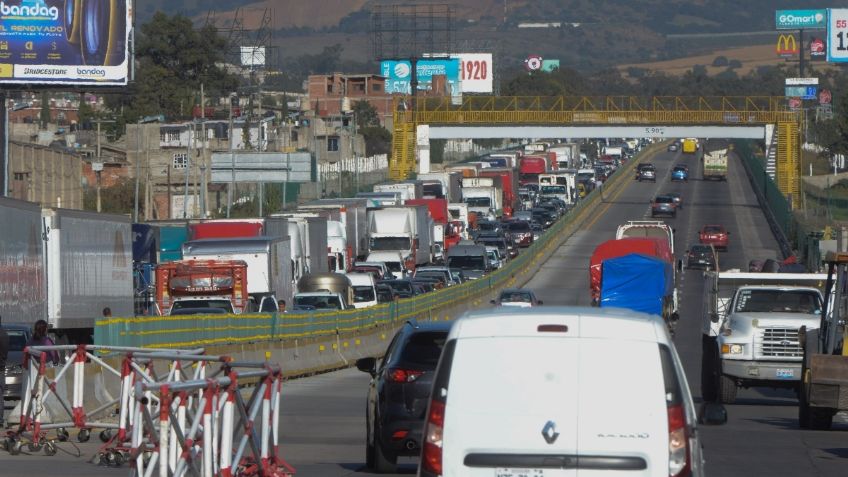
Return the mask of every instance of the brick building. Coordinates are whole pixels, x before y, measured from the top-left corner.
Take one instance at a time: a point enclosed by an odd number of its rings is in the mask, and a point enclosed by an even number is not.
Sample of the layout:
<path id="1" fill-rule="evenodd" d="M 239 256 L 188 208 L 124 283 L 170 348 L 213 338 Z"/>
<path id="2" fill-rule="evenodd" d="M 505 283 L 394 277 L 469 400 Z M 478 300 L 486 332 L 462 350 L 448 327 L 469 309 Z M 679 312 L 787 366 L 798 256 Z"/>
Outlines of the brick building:
<path id="1" fill-rule="evenodd" d="M 392 111 L 393 95 L 385 92 L 385 78 L 379 75 L 367 74 L 348 75 L 340 73 L 336 73 L 329 75 L 310 75 L 307 83 L 308 109 L 314 111 L 318 117 L 338 117 L 341 113 L 343 101 L 346 97 L 351 108 L 355 102 L 362 100 L 368 101 L 377 111 L 381 124 L 390 130 L 392 126 Z"/>

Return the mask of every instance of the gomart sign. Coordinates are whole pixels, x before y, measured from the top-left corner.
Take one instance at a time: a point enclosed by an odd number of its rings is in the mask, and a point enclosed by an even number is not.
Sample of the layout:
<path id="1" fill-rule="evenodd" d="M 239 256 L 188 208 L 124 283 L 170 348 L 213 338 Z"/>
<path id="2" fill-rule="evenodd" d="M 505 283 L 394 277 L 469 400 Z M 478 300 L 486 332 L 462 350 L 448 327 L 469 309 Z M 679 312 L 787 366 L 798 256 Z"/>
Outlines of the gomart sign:
<path id="1" fill-rule="evenodd" d="M 815 10 L 776 10 L 775 17 L 776 29 L 779 30 L 818 29 L 826 29 L 827 12 L 823 9 Z"/>
<path id="2" fill-rule="evenodd" d="M 132 22 L 130 0 L 0 0 L 0 83 L 15 84 L 69 84 L 114 86 L 127 84 L 129 67 L 128 41 Z"/>

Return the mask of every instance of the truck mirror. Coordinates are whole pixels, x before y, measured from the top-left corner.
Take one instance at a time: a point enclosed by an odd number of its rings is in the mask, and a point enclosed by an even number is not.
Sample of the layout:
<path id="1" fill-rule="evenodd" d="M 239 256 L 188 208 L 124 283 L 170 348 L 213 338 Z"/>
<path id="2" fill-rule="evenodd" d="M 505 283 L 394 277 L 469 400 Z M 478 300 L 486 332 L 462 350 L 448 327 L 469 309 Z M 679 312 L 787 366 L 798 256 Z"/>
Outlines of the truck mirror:
<path id="1" fill-rule="evenodd" d="M 726 409 L 722 404 L 714 402 L 703 402 L 699 410 L 698 417 L 698 423 L 705 425 L 721 425 L 726 424 L 728 418 Z"/>

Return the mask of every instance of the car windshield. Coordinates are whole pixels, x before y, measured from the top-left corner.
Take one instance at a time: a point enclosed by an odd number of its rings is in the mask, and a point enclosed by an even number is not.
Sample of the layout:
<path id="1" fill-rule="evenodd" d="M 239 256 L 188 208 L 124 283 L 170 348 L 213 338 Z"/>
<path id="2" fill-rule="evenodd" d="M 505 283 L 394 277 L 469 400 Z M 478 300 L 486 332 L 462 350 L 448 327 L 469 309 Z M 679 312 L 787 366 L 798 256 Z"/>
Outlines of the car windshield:
<path id="1" fill-rule="evenodd" d="M 527 292 L 506 292 L 501 295 L 500 300 L 502 302 L 517 302 L 528 303 L 532 302 L 532 296 Z"/>
<path id="2" fill-rule="evenodd" d="M 353 286 L 354 298 L 354 302 L 370 302 L 376 299 L 375 295 L 374 288 L 370 286 Z"/>
<path id="3" fill-rule="evenodd" d="M 714 234 L 723 233 L 723 231 L 721 227 L 713 226 L 705 226 L 704 229 L 704 233 L 709 234 Z"/>
<path id="4" fill-rule="evenodd" d="M 342 309 L 341 304 L 338 296 L 334 295 L 309 295 L 305 296 L 295 296 L 295 306 L 311 306 L 317 309 Z"/>
<path id="5" fill-rule="evenodd" d="M 478 222 L 478 229 L 482 231 L 493 231 L 497 230 L 498 226 L 496 223 L 492 222 Z"/>
<path id="6" fill-rule="evenodd" d="M 658 203 L 673 203 L 674 201 L 675 200 L 671 197 L 667 196 L 659 196 L 655 198 L 655 202 Z"/>
<path id="7" fill-rule="evenodd" d="M 708 247 L 697 246 L 693 246 L 691 250 L 692 254 L 702 256 L 709 256 L 713 255 L 713 254 L 712 250 Z"/>
<path id="8" fill-rule="evenodd" d="M 464 201 L 468 206 L 473 207 L 491 207 L 491 198 L 487 197 L 467 197 Z"/>
<path id="9" fill-rule="evenodd" d="M 9 337 L 9 351 L 23 351 L 27 341 L 26 332 L 23 330 L 5 329 Z"/>
<path id="10" fill-rule="evenodd" d="M 673 172 L 686 172 L 686 168 L 680 167 L 675 167 L 673 170 Z"/>
<path id="11" fill-rule="evenodd" d="M 373 237 L 370 241 L 370 250 L 407 250 L 411 249 L 409 237 Z"/>
<path id="12" fill-rule="evenodd" d="M 819 294 L 809 290 L 744 289 L 743 289 L 742 288 L 737 297 L 735 312 L 781 312 L 815 314 L 821 314 L 821 300 Z"/>
<path id="13" fill-rule="evenodd" d="M 447 332 L 441 332 L 431 331 L 423 332 L 412 334 L 403 349 L 399 358 L 402 363 L 418 369 L 435 369 L 437 364 L 447 337 Z"/>
<path id="14" fill-rule="evenodd" d="M 593 179 L 594 174 L 590 173 L 579 173 L 575 176 L 577 180 L 584 181 Z"/>
<path id="15" fill-rule="evenodd" d="M 505 225 L 507 229 L 512 232 L 525 232 L 530 231 L 530 224 L 525 221 L 515 221 L 513 222 L 509 222 Z"/>
<path id="16" fill-rule="evenodd" d="M 445 272 L 435 271 L 416 271 L 413 277 L 417 279 L 420 278 L 429 278 L 438 279 L 439 281 L 443 281 L 446 279 Z"/>
<path id="17" fill-rule="evenodd" d="M 470 256 L 454 256 L 448 258 L 448 266 L 454 268 L 477 270 L 483 270 L 485 266 L 485 261 L 482 255 Z"/>
<path id="18" fill-rule="evenodd" d="M 230 301 L 221 299 L 223 300 L 181 300 L 174 303 L 171 310 L 171 315 L 175 315 L 178 314 L 179 310 L 191 308 L 215 308 L 222 309 L 227 313 L 233 313 L 232 305 Z"/>
<path id="19" fill-rule="evenodd" d="M 391 261 L 387 261 L 385 262 L 384 262 L 387 268 L 390 272 L 398 272 L 402 271 L 401 263 L 399 262 Z"/>

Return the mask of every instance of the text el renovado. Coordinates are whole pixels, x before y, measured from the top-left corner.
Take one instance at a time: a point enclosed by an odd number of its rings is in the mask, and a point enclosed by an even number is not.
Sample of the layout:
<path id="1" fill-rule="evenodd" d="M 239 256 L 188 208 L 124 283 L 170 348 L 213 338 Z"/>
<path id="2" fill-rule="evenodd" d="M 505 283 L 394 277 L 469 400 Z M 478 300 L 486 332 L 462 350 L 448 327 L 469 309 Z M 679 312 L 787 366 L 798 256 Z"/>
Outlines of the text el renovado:
<path id="1" fill-rule="evenodd" d="M 68 75 L 68 68 L 48 68 L 26 67 L 23 73 L 25 75 L 38 75 L 51 76 Z M 106 70 L 99 68 L 88 68 L 78 67 L 74 70 L 76 71 L 76 76 L 97 77 L 106 77 Z"/>

